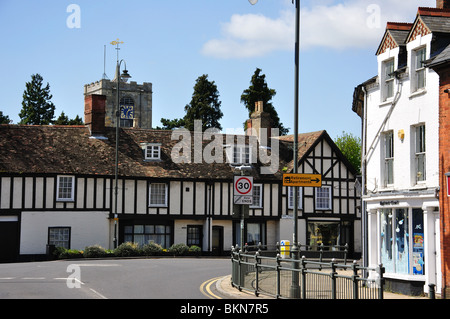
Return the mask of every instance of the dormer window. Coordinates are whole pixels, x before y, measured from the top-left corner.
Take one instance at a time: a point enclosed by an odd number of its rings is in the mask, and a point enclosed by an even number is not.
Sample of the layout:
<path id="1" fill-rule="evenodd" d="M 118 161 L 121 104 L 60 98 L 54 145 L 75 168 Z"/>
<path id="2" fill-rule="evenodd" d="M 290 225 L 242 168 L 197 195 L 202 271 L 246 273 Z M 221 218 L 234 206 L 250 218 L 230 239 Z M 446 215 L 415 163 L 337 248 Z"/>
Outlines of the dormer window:
<path id="1" fill-rule="evenodd" d="M 250 148 L 248 145 L 235 145 L 233 148 L 232 163 L 235 164 L 249 164 L 251 163 Z"/>
<path id="2" fill-rule="evenodd" d="M 142 143 L 141 146 L 143 150 L 145 160 L 160 160 L 161 158 L 161 144 L 159 143 Z"/>

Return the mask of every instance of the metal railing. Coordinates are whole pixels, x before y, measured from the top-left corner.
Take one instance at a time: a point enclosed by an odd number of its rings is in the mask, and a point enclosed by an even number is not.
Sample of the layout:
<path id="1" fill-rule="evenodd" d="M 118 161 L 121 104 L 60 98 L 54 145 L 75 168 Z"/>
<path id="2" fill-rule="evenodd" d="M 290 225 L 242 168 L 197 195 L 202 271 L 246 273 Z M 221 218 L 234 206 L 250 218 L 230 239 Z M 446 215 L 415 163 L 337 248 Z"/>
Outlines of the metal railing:
<path id="1" fill-rule="evenodd" d="M 326 251 L 332 247 L 321 246 L 322 250 L 317 246 L 302 247 L 308 250 L 300 250 L 301 260 L 295 260 L 288 256 L 282 257 L 279 250 L 270 250 L 265 246 L 259 245 L 257 246 L 244 246 L 244 251 L 238 247 L 233 247 L 231 252 L 232 270 L 231 282 L 234 287 L 240 290 L 246 290 L 254 292 L 256 296 L 263 294 L 279 298 L 291 298 L 294 290 L 300 291 L 299 298 L 306 299 L 383 299 L 383 277 L 384 269 L 381 264 L 374 268 L 360 266 L 356 261 L 347 265 L 345 248 L 342 252 L 343 258 L 333 258 L 328 262 L 322 261 Z M 316 258 L 307 259 L 302 253 L 316 249 L 317 254 Z M 298 282 L 299 287 L 293 287 L 293 284 Z M 293 280 L 293 276 L 297 276 L 299 280 Z M 338 246 L 332 246 L 335 250 Z"/>

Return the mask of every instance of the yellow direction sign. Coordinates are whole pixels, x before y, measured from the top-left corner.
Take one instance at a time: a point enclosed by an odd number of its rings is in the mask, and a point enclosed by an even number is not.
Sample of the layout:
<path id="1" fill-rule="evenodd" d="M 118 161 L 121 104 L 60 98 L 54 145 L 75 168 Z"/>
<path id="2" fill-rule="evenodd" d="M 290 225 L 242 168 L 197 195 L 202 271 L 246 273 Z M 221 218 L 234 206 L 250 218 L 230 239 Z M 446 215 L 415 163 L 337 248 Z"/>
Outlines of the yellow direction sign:
<path id="1" fill-rule="evenodd" d="M 283 174 L 283 186 L 312 187 L 321 187 L 322 185 L 322 176 L 319 174 Z"/>

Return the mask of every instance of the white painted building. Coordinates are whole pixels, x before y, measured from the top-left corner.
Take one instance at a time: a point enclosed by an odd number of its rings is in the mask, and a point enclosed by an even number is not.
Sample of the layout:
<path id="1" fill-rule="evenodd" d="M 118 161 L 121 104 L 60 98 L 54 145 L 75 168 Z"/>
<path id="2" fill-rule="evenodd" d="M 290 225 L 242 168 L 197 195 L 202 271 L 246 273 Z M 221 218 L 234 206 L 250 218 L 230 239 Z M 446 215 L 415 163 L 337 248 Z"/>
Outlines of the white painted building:
<path id="1" fill-rule="evenodd" d="M 372 266 L 382 263 L 385 268 L 388 287 L 395 291 L 416 294 L 427 292 L 430 284 L 434 284 L 439 292 L 441 282 L 439 220 L 439 201 L 438 197 L 439 185 L 439 75 L 425 65 L 426 61 L 437 54 L 448 45 L 449 20 L 448 9 L 419 8 L 414 23 L 388 23 L 383 39 L 377 51 L 378 74 L 355 89 L 353 109 L 362 119 L 363 153 L 362 167 L 363 179 L 363 206 L 366 213 L 363 217 L 363 254 L 365 263 Z"/>

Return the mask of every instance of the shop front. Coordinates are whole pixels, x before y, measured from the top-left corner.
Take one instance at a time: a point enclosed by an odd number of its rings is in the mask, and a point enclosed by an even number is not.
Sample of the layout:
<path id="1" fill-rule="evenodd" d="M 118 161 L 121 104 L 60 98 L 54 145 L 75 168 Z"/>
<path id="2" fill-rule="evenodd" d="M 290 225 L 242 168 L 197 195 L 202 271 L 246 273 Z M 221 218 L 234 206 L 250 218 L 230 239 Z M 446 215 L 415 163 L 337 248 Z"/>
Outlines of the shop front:
<path id="1" fill-rule="evenodd" d="M 374 201 L 368 201 L 369 263 L 373 265 L 381 263 L 385 269 L 386 288 L 391 291 L 413 295 L 428 293 L 429 285 L 433 284 L 440 288 L 440 275 L 439 211 L 436 198 L 426 201 L 415 198 L 400 198 L 394 199 L 390 198 Z"/>

